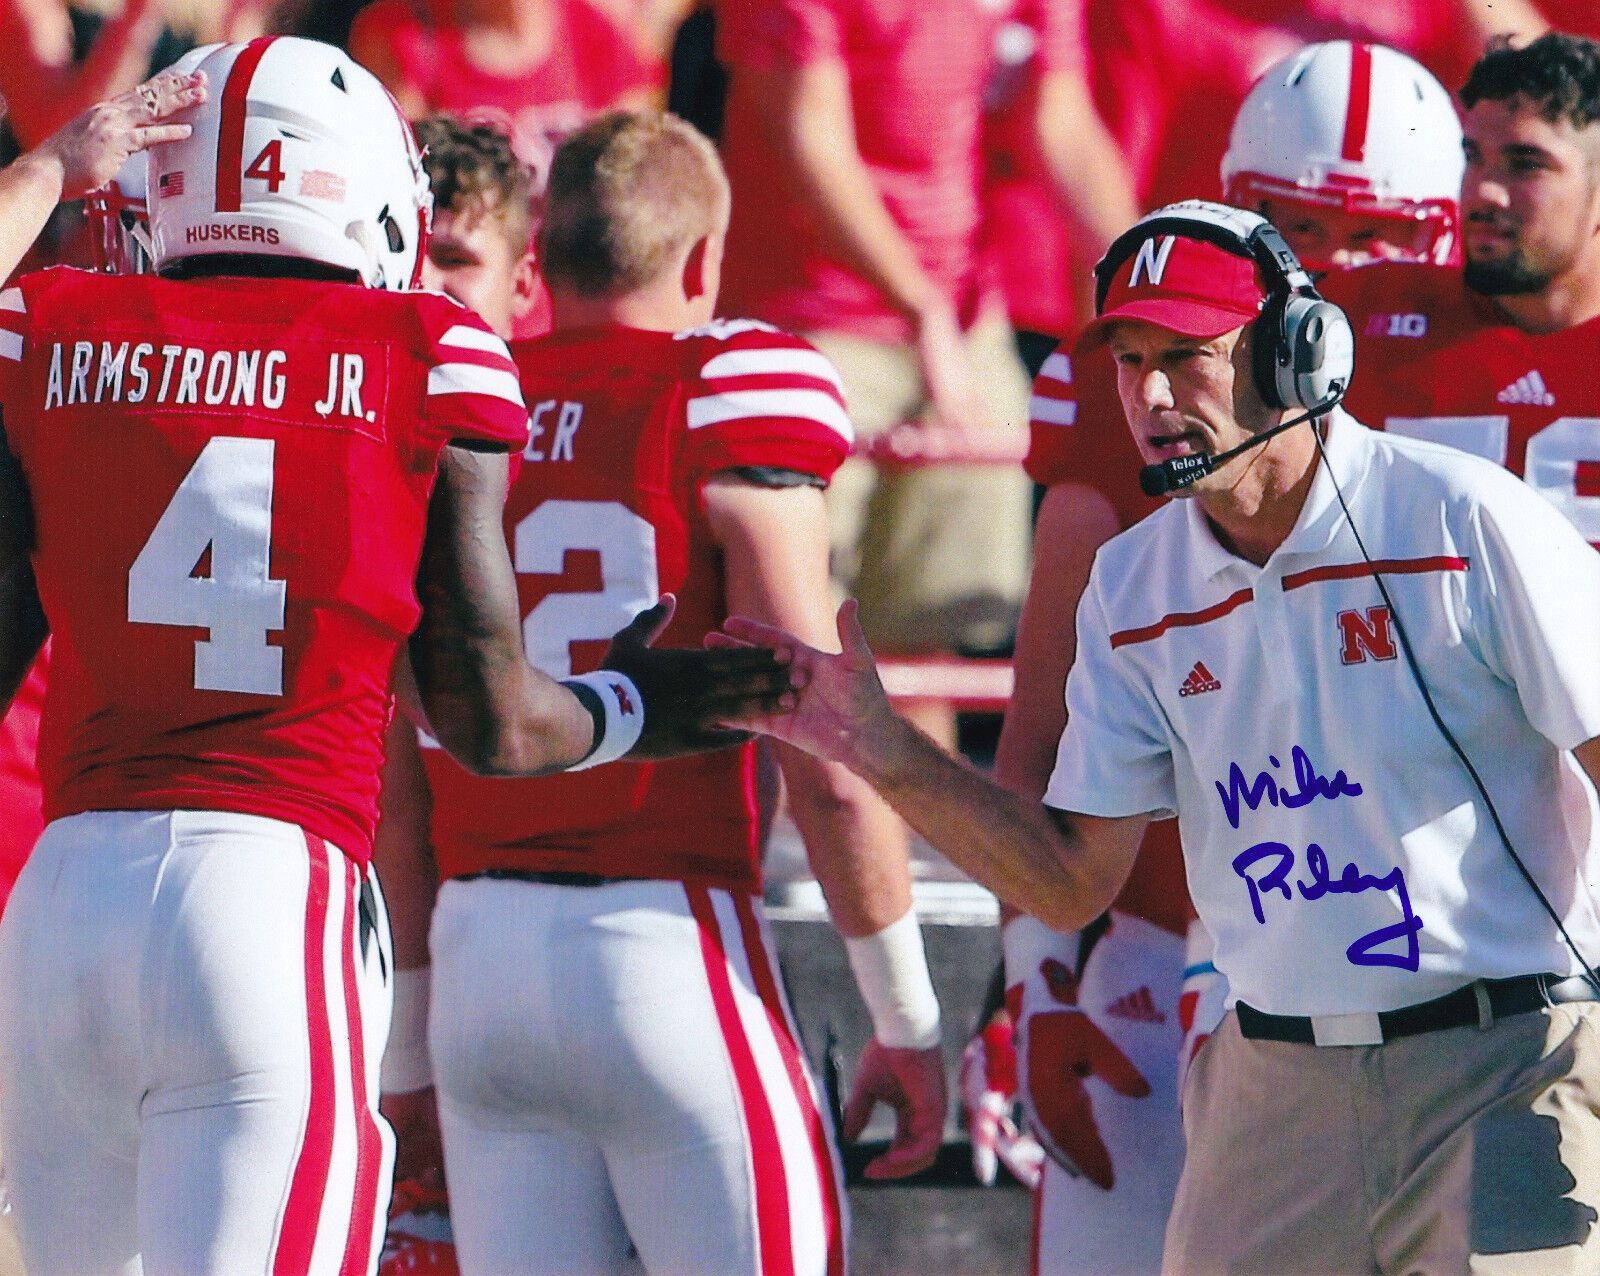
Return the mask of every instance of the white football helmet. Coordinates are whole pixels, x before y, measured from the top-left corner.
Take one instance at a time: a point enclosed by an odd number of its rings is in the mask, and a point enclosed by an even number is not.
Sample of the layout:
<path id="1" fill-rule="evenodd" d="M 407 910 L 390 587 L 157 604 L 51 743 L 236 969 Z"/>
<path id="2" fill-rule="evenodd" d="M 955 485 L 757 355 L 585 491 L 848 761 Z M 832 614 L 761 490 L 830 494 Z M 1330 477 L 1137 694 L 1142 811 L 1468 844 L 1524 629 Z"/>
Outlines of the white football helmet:
<path id="1" fill-rule="evenodd" d="M 158 272 L 191 256 L 243 254 L 297 258 L 355 272 L 366 286 L 394 289 L 414 288 L 419 277 L 432 206 L 429 185 L 411 129 L 383 84 L 346 54 L 331 45 L 302 38 L 269 36 L 243 43 L 207 46 L 184 60 L 209 75 L 208 101 L 176 118 L 193 126 L 189 139 L 155 146 L 149 153 L 148 195 L 152 258 Z"/>
<path id="2" fill-rule="evenodd" d="M 1236 115 L 1221 172 L 1226 202 L 1259 211 L 1264 201 L 1272 204 L 1281 228 L 1283 204 L 1312 217 L 1335 215 L 1389 222 L 1386 238 L 1404 259 L 1449 263 L 1457 252 L 1460 184 L 1464 165 L 1460 123 L 1449 93 L 1420 63 L 1388 47 L 1340 40 L 1310 45 L 1271 67 L 1251 90 Z M 1325 271 L 1331 263 L 1300 254 L 1308 268 Z"/>

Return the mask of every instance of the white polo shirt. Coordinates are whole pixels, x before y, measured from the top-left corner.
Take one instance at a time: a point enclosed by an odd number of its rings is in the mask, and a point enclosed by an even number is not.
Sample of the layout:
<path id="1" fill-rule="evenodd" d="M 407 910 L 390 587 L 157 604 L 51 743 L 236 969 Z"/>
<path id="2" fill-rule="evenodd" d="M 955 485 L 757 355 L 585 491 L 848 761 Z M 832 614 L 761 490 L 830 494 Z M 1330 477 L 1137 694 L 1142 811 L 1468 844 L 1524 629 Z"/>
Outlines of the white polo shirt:
<path id="1" fill-rule="evenodd" d="M 1068 720 L 1045 801 L 1054 808 L 1110 817 L 1150 812 L 1178 814 L 1191 893 L 1236 997 L 1272 1014 L 1321 1015 L 1384 1011 L 1436 997 L 1476 978 L 1580 970 L 1508 854 L 1468 776 L 1430 718 L 1381 595 L 1321 464 L 1293 533 L 1260 569 L 1221 548 L 1195 500 L 1175 500 L 1101 548 L 1077 615 L 1078 655 L 1067 684 Z M 1486 784 L 1513 843 L 1589 960 L 1600 960 L 1600 924 L 1588 884 L 1600 882 L 1600 822 L 1593 791 L 1567 750 L 1600 733 L 1600 558 L 1556 510 L 1504 469 L 1452 449 L 1371 431 L 1340 412 L 1330 420 L 1326 451 L 1370 556 L 1378 563 L 1436 706 Z"/>

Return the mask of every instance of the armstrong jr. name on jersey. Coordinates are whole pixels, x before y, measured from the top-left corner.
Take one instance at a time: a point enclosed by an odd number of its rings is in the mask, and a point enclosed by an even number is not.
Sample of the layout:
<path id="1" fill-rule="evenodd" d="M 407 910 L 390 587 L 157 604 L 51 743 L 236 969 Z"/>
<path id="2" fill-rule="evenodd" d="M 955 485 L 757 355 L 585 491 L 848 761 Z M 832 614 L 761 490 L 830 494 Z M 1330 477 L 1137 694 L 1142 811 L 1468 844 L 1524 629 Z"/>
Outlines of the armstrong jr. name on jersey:
<path id="1" fill-rule="evenodd" d="M 365 351 L 296 350 L 291 360 L 291 348 L 219 349 L 185 344 L 98 340 L 50 343 L 42 408 L 47 411 L 83 404 L 125 404 L 129 406 L 263 408 L 277 413 L 290 403 L 292 374 L 296 403 L 317 417 L 343 416 L 373 422 L 377 411 L 363 403 L 362 390 L 369 380 L 368 361 L 375 363 L 379 384 L 387 368 L 386 353 L 381 345 Z"/>

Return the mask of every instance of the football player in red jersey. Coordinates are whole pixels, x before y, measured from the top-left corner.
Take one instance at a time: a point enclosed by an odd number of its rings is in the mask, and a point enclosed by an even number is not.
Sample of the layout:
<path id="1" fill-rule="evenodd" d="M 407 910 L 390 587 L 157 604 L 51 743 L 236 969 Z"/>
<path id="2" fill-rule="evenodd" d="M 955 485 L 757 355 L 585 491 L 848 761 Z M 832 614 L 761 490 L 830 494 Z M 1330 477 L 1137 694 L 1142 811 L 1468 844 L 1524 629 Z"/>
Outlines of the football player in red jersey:
<path id="1" fill-rule="evenodd" d="M 198 101 L 204 90 L 200 79 L 171 70 L 118 97 L 90 108 L 36 148 L 0 171 L 0 281 L 15 269 L 61 199 L 78 199 L 106 185 L 132 154 L 160 141 L 178 140 L 188 135 L 188 125 L 161 123 L 167 116 Z M 36 760 L 39 714 L 44 694 L 43 654 L 20 688 L 6 687 L 15 694 L 10 711 L 0 721 L 0 907 L 43 826 Z M 32 600 L 31 572 L 19 565 L 0 587 L 16 591 L 24 607 Z"/>
<path id="2" fill-rule="evenodd" d="M 0 394 L 8 445 L 0 459 L 0 572 L 30 556 L 55 648 L 40 748 L 49 824 L 15 888 L 0 929 L 0 1124 L 26 1265 L 34 1273 L 153 1271 L 366 1272 L 377 1262 L 393 1143 L 376 1110 L 376 1073 L 389 1013 L 389 938 L 381 899 L 368 867 L 392 674 L 407 634 L 416 689 L 436 735 L 477 771 L 519 775 L 725 741 L 710 724 L 788 684 L 779 668 L 708 668 L 642 645 L 671 609 L 640 618 L 613 648 L 621 669 L 558 685 L 521 659 L 511 564 L 497 533 L 512 451 L 527 445 L 527 414 L 505 344 L 449 298 L 403 291 L 414 282 L 430 201 L 410 131 L 379 84 L 343 53 L 311 41 L 269 38 L 200 52 L 211 96 L 180 116 L 193 132 L 152 150 L 149 187 L 152 260 L 166 278 L 107 277 L 56 268 L 0 294 Z M 16 607 L 0 616 L 4 668 L 20 669 Z"/>
<path id="3" fill-rule="evenodd" d="M 754 749 L 525 784 L 485 784 L 425 748 L 440 887 L 433 917 L 428 1048 L 397 1041 L 401 1054 L 429 1054 L 437 1083 L 456 1240 L 464 1271 L 620 1271 L 631 1242 L 648 1271 L 840 1271 L 844 1253 L 843 1198 L 832 1141 L 789 1018 L 761 905 Z M 535 430 L 507 504 L 505 531 L 517 565 L 528 655 L 546 669 L 590 668 L 604 627 L 675 588 L 681 604 L 667 637 L 693 643 L 735 606 L 829 632 L 824 484 L 847 451 L 851 433 L 835 371 L 808 343 L 751 321 L 712 322 L 728 208 L 727 184 L 711 144 L 672 116 L 611 114 L 577 132 L 556 154 L 539 251 L 555 303 L 556 332 L 514 347 Z M 857 781 L 782 750 L 790 800 L 876 1026 L 846 1116 L 846 1136 L 858 1135 L 878 1097 L 900 1108 L 897 1138 L 869 1175 L 908 1174 L 932 1161 L 945 1114 L 938 1011 L 923 959 L 899 824 Z"/>
<path id="4" fill-rule="evenodd" d="M 1210 939 L 1192 916 L 1180 869 L 1175 825 L 1152 824 L 1135 870 L 1103 933 L 1060 936 L 1026 915 L 1008 921 L 1003 936 L 1019 1046 L 1018 1084 L 1034 1128 L 1053 1157 L 1046 1161 L 1036 1213 L 1035 1269 L 1052 1273 L 1159 1270 L 1164 1223 L 1183 1156 L 1174 1095 L 1193 1056 L 1222 1014 L 1227 985 L 1210 964 Z M 1378 259 L 1448 262 L 1457 246 L 1460 130 L 1448 94 L 1419 63 L 1387 48 L 1337 41 L 1307 47 L 1266 72 L 1239 109 L 1222 170 L 1230 199 L 1278 220 L 1291 245 L 1319 272 Z M 1076 606 L 1098 546 L 1160 504 L 1139 491 L 1140 458 L 1126 425 L 1109 354 L 1068 342 L 1048 358 L 1033 386 L 1028 472 L 1048 489 L 1036 524 L 1034 571 L 1015 650 L 1016 689 L 997 751 L 996 776 L 1014 790 L 1038 797 L 1048 781 L 1065 715 L 1062 687 L 1074 657 Z M 1134 1062 L 1152 1094 L 1146 1099 L 1096 1040 L 1084 1046 L 1085 1017 Z M 1093 1057 L 1112 1060 L 1089 1081 L 1079 1079 Z M 1138 1014 L 1147 988 L 1156 1014 Z"/>
<path id="5" fill-rule="evenodd" d="M 163 123 L 171 114 L 204 99 L 204 80 L 178 72 L 165 72 L 135 89 L 90 108 L 36 148 L 0 171 L 0 280 L 16 267 L 60 200 L 80 198 L 108 182 L 129 156 L 160 141 L 178 140 L 188 135 L 189 125 Z M 0 907 L 42 827 L 36 745 L 44 676 L 36 670 L 27 679 L 26 704 L 13 703 L 0 726 Z M 31 574 L 25 564 L 16 564 L 0 584 L 7 594 L 0 609 L 19 603 L 31 609 L 35 598 Z M 11 1217 L 0 1214 L 0 1273 L 10 1276 L 23 1271 Z M 13 685 L 20 669 L 6 674 Z"/>
<path id="6" fill-rule="evenodd" d="M 1461 92 L 1466 167 L 1461 194 L 1465 265 L 1461 268 L 1426 265 L 1378 265 L 1326 281 L 1326 296 L 1344 307 L 1353 322 L 1361 371 L 1345 400 L 1351 412 L 1375 427 L 1438 441 L 1487 457 L 1510 468 L 1565 513 L 1591 543 L 1600 543 L 1600 398 L 1592 374 L 1594 344 L 1600 331 L 1600 44 L 1582 37 L 1552 32 L 1518 49 L 1501 42 L 1477 62 Z"/>

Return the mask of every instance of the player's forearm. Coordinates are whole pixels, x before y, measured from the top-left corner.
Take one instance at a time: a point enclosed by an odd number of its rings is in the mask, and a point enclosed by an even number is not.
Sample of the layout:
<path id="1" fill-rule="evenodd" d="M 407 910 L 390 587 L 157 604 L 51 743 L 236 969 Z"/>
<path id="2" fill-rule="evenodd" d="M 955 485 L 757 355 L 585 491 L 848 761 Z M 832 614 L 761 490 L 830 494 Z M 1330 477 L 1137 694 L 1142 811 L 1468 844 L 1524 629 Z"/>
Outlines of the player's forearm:
<path id="1" fill-rule="evenodd" d="M 40 234 L 62 195 L 64 172 L 61 162 L 52 152 L 43 150 L 23 155 L 0 172 L 0 281 L 14 271 Z"/>
<path id="2" fill-rule="evenodd" d="M 874 934 L 904 916 L 912 904 L 908 841 L 903 822 L 863 781 L 838 764 L 823 763 L 788 746 L 775 744 L 787 788 L 791 814 L 805 841 L 810 866 L 823 891 L 836 928 L 849 939 Z"/>
<path id="3" fill-rule="evenodd" d="M 422 618 L 410 642 L 411 664 L 421 702 L 438 741 L 464 766 L 479 776 L 530 776 L 560 770 L 586 757 L 597 738 L 595 717 L 575 692 L 530 667 L 523 656 L 516 587 L 501 522 L 509 461 L 503 452 L 481 452 L 455 445 L 444 448 L 428 513 L 428 525 L 417 582 Z"/>
<path id="4" fill-rule="evenodd" d="M 892 731 L 876 737 L 863 736 L 849 762 L 928 843 L 1005 902 L 1063 931 L 1080 928 L 1110 906 L 1129 868 L 1098 854 L 1086 843 L 1072 819 L 1000 787 L 960 760 L 954 759 L 898 716 Z"/>

